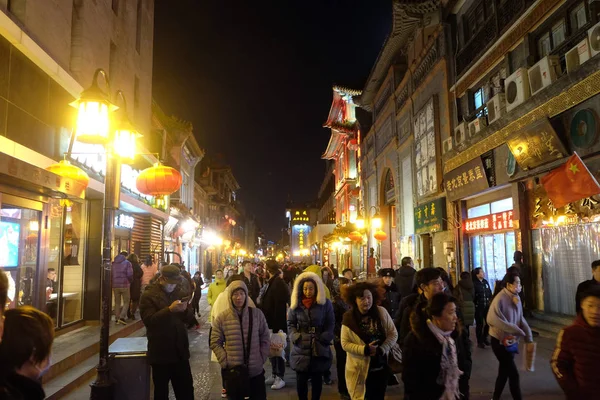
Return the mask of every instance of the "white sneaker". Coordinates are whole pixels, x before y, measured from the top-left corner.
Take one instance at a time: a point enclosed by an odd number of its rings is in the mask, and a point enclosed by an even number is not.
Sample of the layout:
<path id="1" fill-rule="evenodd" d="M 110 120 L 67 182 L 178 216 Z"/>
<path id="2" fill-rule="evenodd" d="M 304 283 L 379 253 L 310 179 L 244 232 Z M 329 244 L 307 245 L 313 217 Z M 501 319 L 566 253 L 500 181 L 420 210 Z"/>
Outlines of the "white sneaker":
<path id="1" fill-rule="evenodd" d="M 286 385 L 284 380 L 279 377 L 276 377 L 274 382 L 272 386 L 271 385 L 271 389 L 276 390 L 282 389 Z"/>
<path id="2" fill-rule="evenodd" d="M 275 381 L 275 375 L 273 375 L 269 377 L 265 380 L 265 384 L 268 385 L 273 385 Z"/>

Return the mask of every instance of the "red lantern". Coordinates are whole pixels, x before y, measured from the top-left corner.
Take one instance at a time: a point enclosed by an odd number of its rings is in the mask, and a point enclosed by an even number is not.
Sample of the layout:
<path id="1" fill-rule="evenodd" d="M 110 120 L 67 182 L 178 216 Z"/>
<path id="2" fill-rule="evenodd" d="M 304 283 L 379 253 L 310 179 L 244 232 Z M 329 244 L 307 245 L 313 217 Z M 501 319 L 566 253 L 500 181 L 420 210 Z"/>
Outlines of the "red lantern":
<path id="1" fill-rule="evenodd" d="M 353 241 L 357 242 L 362 241 L 363 237 L 361 233 L 357 231 L 351 231 L 348 237 Z"/>
<path id="2" fill-rule="evenodd" d="M 83 170 L 66 160 L 63 160 L 58 163 L 53 164 L 47 167 L 46 170 L 60 176 L 71 180 L 74 184 L 73 186 L 75 187 L 80 196 L 84 193 L 89 183 L 89 177 Z"/>
<path id="3" fill-rule="evenodd" d="M 143 170 L 138 176 L 136 180 L 136 187 L 138 191 L 144 194 L 154 196 L 163 196 L 172 194 L 179 189 L 182 183 L 182 177 L 180 173 L 173 168 L 158 164 L 154 166 Z"/>
<path id="4" fill-rule="evenodd" d="M 386 240 L 387 239 L 387 235 L 384 231 L 380 230 L 379 230 L 374 233 L 374 235 L 375 239 L 381 242 Z"/>

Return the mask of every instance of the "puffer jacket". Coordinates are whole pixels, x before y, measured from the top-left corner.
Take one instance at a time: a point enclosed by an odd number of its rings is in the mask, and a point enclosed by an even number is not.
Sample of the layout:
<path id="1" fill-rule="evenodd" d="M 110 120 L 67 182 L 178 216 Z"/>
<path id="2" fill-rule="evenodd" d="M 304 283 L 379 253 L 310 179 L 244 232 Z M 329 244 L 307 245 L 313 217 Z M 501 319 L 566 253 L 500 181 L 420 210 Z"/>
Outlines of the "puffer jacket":
<path id="1" fill-rule="evenodd" d="M 210 347 L 217 357 L 222 369 L 230 368 L 244 364 L 244 346 L 248 348 L 250 313 L 247 301 L 240 314 L 235 308 L 229 296 L 229 308 L 215 317 L 210 338 Z M 252 307 L 252 332 L 248 365 L 249 377 L 259 376 L 263 371 L 263 366 L 269 356 L 270 344 L 270 332 L 264 314 L 258 309 Z M 223 293 L 229 294 L 240 288 L 244 290 L 248 299 L 248 289 L 243 281 L 235 281 L 230 284 L 229 290 Z"/>
<path id="2" fill-rule="evenodd" d="M 218 295 L 211 308 L 210 313 L 209 321 L 212 325 L 216 316 L 229 309 L 230 304 L 231 300 L 231 283 L 223 292 Z M 247 304 L 249 307 L 256 308 L 255 304 L 250 297 L 247 300 Z"/>
<path id="3" fill-rule="evenodd" d="M 119 288 L 129 288 L 131 283 L 133 279 L 133 271 L 132 264 L 128 261 L 124 255 L 119 254 L 115 258 L 111 268 L 112 284 L 112 289 Z"/>
<path id="4" fill-rule="evenodd" d="M 177 299 L 178 294 L 175 292 L 169 294 L 164 291 L 160 284 L 156 283 L 149 285 L 141 296 L 139 308 L 141 317 L 146 328 L 146 333 L 148 341 L 148 360 L 149 364 L 163 364 L 176 363 L 183 360 L 188 360 L 190 356 L 187 330 L 184 322 L 185 312 L 172 313 L 168 307 Z"/>
<path id="5" fill-rule="evenodd" d="M 472 279 L 470 277 L 468 278 L 459 280 L 458 284 L 454 290 L 453 294 L 458 300 L 458 305 L 462 314 L 462 322 L 465 327 L 470 326 L 474 324 L 475 313 L 474 294 L 474 287 Z"/>
<path id="6" fill-rule="evenodd" d="M 326 298 L 325 287 L 321 279 L 317 274 L 310 272 L 304 272 L 297 277 L 294 283 L 287 323 L 291 346 L 290 365 L 293 370 L 300 371 L 324 372 L 330 369 L 333 357 L 330 346 L 334 338 L 335 317 L 331 301 Z M 315 300 L 309 310 L 302 303 L 302 289 L 304 282 L 311 280 L 316 284 Z"/>
<path id="7" fill-rule="evenodd" d="M 403 298 L 414 292 L 415 284 L 415 279 L 416 271 L 413 267 L 407 266 L 401 266 L 396 272 L 395 282 L 397 286 L 398 291 Z"/>
<path id="8" fill-rule="evenodd" d="M 226 283 L 224 279 L 215 279 L 215 282 L 214 282 L 209 285 L 207 297 L 208 304 L 212 306 L 216 300 L 219 295 L 220 294 L 224 291 L 226 287 Z"/>

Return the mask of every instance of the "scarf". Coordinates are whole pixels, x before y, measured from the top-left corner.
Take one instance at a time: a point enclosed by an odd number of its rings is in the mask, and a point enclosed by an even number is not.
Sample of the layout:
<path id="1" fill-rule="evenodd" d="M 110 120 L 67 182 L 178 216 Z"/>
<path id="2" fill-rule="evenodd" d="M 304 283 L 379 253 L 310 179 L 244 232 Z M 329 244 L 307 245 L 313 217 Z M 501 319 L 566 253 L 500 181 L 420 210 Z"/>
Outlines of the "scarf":
<path id="1" fill-rule="evenodd" d="M 442 346 L 442 354 L 440 366 L 440 375 L 438 376 L 437 383 L 444 386 L 444 392 L 439 400 L 454 400 L 460 398 L 459 385 L 458 386 L 459 378 L 463 373 L 458 367 L 457 354 L 456 346 L 453 338 L 451 337 L 452 331 L 443 331 L 434 324 L 428 318 L 427 323 L 428 327 Z"/>
<path id="2" fill-rule="evenodd" d="M 306 309 L 310 309 L 314 302 L 314 297 L 310 298 L 304 298 L 302 299 L 302 303 L 305 307 Z"/>

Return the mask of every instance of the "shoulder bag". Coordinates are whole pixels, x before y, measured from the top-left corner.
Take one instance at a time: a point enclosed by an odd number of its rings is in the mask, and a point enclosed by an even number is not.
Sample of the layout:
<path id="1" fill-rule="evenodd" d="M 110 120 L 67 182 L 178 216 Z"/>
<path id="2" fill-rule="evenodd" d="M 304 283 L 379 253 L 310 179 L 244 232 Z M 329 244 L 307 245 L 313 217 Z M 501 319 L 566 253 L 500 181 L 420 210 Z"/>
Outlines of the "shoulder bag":
<path id="1" fill-rule="evenodd" d="M 232 398 L 242 398 L 249 395 L 250 380 L 249 371 L 249 360 L 251 345 L 253 321 L 252 312 L 252 308 L 248 306 L 249 316 L 249 323 L 248 342 L 246 347 L 244 342 L 243 325 L 243 317 L 240 321 L 240 326 L 244 356 L 244 363 L 227 369 L 223 370 L 224 381 L 227 394 Z"/>

